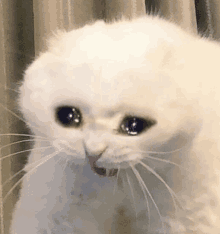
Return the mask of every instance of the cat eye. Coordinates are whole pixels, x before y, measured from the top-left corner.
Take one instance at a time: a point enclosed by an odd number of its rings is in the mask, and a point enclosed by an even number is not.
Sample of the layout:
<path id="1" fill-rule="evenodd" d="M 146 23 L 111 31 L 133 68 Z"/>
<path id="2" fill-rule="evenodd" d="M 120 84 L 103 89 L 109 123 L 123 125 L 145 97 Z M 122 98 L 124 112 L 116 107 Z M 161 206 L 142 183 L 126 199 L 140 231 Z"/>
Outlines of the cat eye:
<path id="1" fill-rule="evenodd" d="M 137 117 L 129 116 L 131 117 L 128 117 L 124 118 L 120 126 L 120 133 L 128 135 L 133 136 L 137 135 L 143 132 L 151 127 L 156 124 L 156 121 L 148 119 L 145 119 Z"/>
<path id="2" fill-rule="evenodd" d="M 66 127 L 79 127 L 81 125 L 82 121 L 82 117 L 80 112 L 77 108 L 69 106 L 61 106 L 56 109 L 56 118 L 57 122 L 58 122 L 62 125 Z"/>

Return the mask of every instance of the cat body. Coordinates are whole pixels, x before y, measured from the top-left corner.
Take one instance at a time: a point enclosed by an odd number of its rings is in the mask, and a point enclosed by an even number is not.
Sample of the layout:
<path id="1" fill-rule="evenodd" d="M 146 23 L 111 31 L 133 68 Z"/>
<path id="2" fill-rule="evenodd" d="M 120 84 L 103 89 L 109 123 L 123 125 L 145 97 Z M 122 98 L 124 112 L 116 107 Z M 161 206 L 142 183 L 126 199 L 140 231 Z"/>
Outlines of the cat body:
<path id="1" fill-rule="evenodd" d="M 99 234 L 108 233 L 111 227 L 111 234 L 134 233 L 142 234 L 167 233 L 175 233 L 218 234 L 220 230 L 220 180 L 219 141 L 220 127 L 219 123 L 220 113 L 219 103 L 220 95 L 218 84 L 219 75 L 220 47 L 217 43 L 187 33 L 175 25 L 157 17 L 147 16 L 130 21 L 126 20 L 109 24 L 98 22 L 70 32 L 60 32 L 48 42 L 48 51 L 39 56 L 28 68 L 20 89 L 19 105 L 28 125 L 35 136 L 35 143 L 26 166 L 27 173 L 23 181 L 20 197 L 15 207 L 11 229 L 11 234 L 84 234 L 90 233 Z M 63 119 L 64 111 L 72 110 L 68 118 Z"/>

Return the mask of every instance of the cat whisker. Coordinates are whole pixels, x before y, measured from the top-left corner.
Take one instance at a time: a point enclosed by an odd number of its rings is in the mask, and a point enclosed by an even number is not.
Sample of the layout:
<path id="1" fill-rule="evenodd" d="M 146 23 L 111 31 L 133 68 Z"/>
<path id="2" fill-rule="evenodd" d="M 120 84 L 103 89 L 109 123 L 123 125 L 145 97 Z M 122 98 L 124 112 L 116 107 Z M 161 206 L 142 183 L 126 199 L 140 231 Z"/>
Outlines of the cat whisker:
<path id="1" fill-rule="evenodd" d="M 157 154 L 161 155 L 159 154 L 163 155 L 170 154 L 174 153 L 179 152 L 185 148 L 187 148 L 187 144 L 186 146 L 184 146 L 180 148 L 170 151 L 142 151 L 140 150 L 136 151 L 135 149 L 135 152 L 142 153 L 153 154 Z"/>
<path id="2" fill-rule="evenodd" d="M 31 151 L 36 150 L 41 150 L 45 149 L 54 148 L 53 146 L 47 146 L 45 147 L 34 148 L 32 149 L 24 150 L 17 152 L 4 156 L 0 158 L 0 162 L 1 161 L 9 157 L 22 153 Z"/>
<path id="3" fill-rule="evenodd" d="M 135 202 L 134 192 L 132 187 L 127 171 L 126 173 L 126 177 L 128 182 L 132 197 L 134 203 L 135 211 L 136 221 L 137 219 L 137 212 Z"/>
<path id="4" fill-rule="evenodd" d="M 25 169 L 24 168 L 20 170 L 12 176 L 5 181 L 2 185 L 2 190 L 0 187 L 0 191 L 3 190 L 4 186 L 9 182 L 23 171 L 24 173 L 26 168 L 27 168 L 31 167 L 30 168 L 35 164 L 43 160 L 42 159 L 42 158 L 38 160 L 33 162 L 34 163 L 27 164 L 25 167 Z"/>
<path id="5" fill-rule="evenodd" d="M 63 167 L 62 165 L 63 170 L 65 170 L 69 161 L 70 161 L 67 155 L 62 155 L 62 156 L 56 163 L 60 162 L 63 158 L 65 161 L 65 163 Z M 65 150 L 61 148 L 58 152 L 59 152 L 59 153 L 63 151 L 61 150 Z M 64 157 L 65 157 L 65 158 L 64 159 Z M 61 164 L 60 163 L 60 165 L 61 165 Z"/>
<path id="6" fill-rule="evenodd" d="M 8 133 L 6 134 L 0 134 L 0 138 L 2 136 L 20 136 L 29 137 L 38 138 L 45 139 L 49 139 L 51 138 L 46 137 L 40 136 L 29 134 L 22 134 L 12 133 Z M 51 139 L 55 139 L 56 138 L 52 138 Z"/>
<path id="7" fill-rule="evenodd" d="M 29 126 L 30 126 L 35 129 L 37 129 L 40 133 L 39 128 L 36 127 L 31 124 L 21 117 L 16 114 L 11 110 L 6 107 L 1 103 L 0 104 L 1 106 L 10 113 L 17 118 Z M 45 134 L 41 132 L 44 136 Z"/>
<path id="8" fill-rule="evenodd" d="M 53 153 L 49 155 L 42 159 L 42 162 L 37 165 L 37 166 L 33 168 L 26 174 L 13 185 L 12 187 L 7 193 L 3 199 L 2 202 L 4 204 L 7 198 L 12 192 L 22 181 L 22 180 L 30 174 L 33 172 L 31 171 L 33 171 L 46 162 L 58 154 L 61 151 L 56 151 L 54 155 Z"/>
<path id="9" fill-rule="evenodd" d="M 154 204 L 158 210 L 159 211 L 158 207 L 157 207 L 156 203 L 155 203 L 153 198 L 150 193 L 150 192 L 145 184 L 136 168 L 129 162 L 129 164 L 131 168 L 139 183 L 143 192 L 146 202 L 147 207 L 148 217 L 147 216 L 148 220 L 150 226 L 151 221 L 150 216 L 150 210 L 149 203 L 146 192 L 145 193 L 145 189 L 152 200 Z M 160 216 L 160 212 L 159 212 L 159 216 Z"/>
<path id="10" fill-rule="evenodd" d="M 162 177 L 151 168 L 147 165 L 142 162 L 141 160 L 136 160 L 144 167 L 154 175 L 165 185 L 169 192 L 172 198 L 176 211 L 177 211 L 177 204 L 175 200 L 176 197 L 176 199 L 179 203 L 180 205 L 181 203 L 178 198 L 174 191 L 170 188 L 170 186 L 166 183 Z M 182 204 L 181 207 L 182 209 Z"/>
<path id="11" fill-rule="evenodd" d="M 116 181 L 114 186 L 113 195 L 114 196 L 116 192 L 116 186 L 118 189 L 118 181 L 120 170 L 120 165 L 118 168 L 117 174 Z"/>
<path id="12" fill-rule="evenodd" d="M 107 177 L 111 177 L 115 175 L 115 169 L 112 168 L 108 169 L 110 168 L 106 168 L 106 175 Z"/>
<path id="13" fill-rule="evenodd" d="M 106 176 L 109 177 L 111 172 L 111 169 L 107 168 L 106 169 Z"/>
<path id="14" fill-rule="evenodd" d="M 186 168 L 185 168 L 182 166 L 176 163 L 169 160 L 157 158 L 158 157 L 153 157 L 148 155 L 144 157 L 147 157 L 144 159 L 148 159 L 146 158 L 150 159 L 162 162 L 166 163 L 171 164 L 178 167 L 183 170 L 185 170 L 189 172 L 191 172 Z"/>
<path id="15" fill-rule="evenodd" d="M 77 152 L 74 147 L 70 144 L 69 140 L 61 139 L 63 140 L 59 140 L 59 143 L 61 143 L 65 146 L 72 150 L 72 151 Z"/>
<path id="16" fill-rule="evenodd" d="M 141 160 L 150 159 L 162 162 L 169 164 L 171 164 L 175 166 L 179 167 L 179 168 L 184 170 L 190 172 L 187 168 L 185 168 L 182 166 L 176 163 L 169 160 L 159 158 L 148 155 L 149 154 L 147 152 L 143 152 L 143 154 L 147 154 L 147 155 L 144 156 L 145 158 Z M 133 153 L 139 153 L 139 150 L 138 152 L 134 151 L 136 152 L 130 152 Z"/>
<path id="17" fill-rule="evenodd" d="M 64 170 L 65 170 L 69 161 L 67 156 L 65 156 L 66 160 L 65 167 L 64 165 Z"/>
<path id="18" fill-rule="evenodd" d="M 0 150 L 1 150 L 7 147 L 17 144 L 25 142 L 34 142 L 39 141 L 40 142 L 45 141 L 49 142 L 51 141 L 47 140 L 42 139 L 44 140 L 36 139 L 27 139 L 29 140 L 24 140 L 10 143 L 10 144 L 5 145 L 1 147 L 0 146 Z"/>
<path id="19" fill-rule="evenodd" d="M 72 147 L 69 143 L 70 142 L 65 140 L 61 139 L 63 140 L 58 139 L 55 143 L 55 140 L 53 143 L 54 147 L 56 147 L 58 149 L 63 148 L 63 150 L 67 153 L 68 153 L 68 149 L 72 150 L 71 151 L 71 154 L 79 152 L 77 150 Z M 66 146 L 67 150 L 65 148 Z"/>
<path id="20" fill-rule="evenodd" d="M 9 90 L 17 93 L 20 94 L 19 90 L 12 89 L 12 88 L 5 87 L 4 86 L 5 90 Z"/>

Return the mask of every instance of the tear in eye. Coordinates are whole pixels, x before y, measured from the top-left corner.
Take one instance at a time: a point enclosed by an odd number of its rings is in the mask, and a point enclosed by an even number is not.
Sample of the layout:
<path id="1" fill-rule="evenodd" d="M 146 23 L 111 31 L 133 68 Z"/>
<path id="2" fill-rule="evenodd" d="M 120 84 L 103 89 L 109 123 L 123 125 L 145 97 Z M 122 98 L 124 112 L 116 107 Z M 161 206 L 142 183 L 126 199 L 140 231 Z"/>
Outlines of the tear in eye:
<path id="1" fill-rule="evenodd" d="M 124 118 L 120 126 L 120 133 L 133 136 L 137 135 L 148 129 L 157 123 L 155 122 L 157 121 L 146 119 L 145 119 L 137 117 L 131 117 L 133 116 Z"/>
<path id="2" fill-rule="evenodd" d="M 57 122 L 66 127 L 79 127 L 81 125 L 82 121 L 82 117 L 80 112 L 77 108 L 69 106 L 61 106 L 56 109 L 56 118 Z"/>

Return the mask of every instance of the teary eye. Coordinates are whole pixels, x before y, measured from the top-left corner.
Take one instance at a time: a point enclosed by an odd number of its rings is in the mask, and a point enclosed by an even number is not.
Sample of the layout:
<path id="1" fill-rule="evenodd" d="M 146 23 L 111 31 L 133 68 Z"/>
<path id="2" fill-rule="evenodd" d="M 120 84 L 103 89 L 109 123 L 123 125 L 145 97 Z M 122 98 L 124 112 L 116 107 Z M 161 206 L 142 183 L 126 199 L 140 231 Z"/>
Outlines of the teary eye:
<path id="1" fill-rule="evenodd" d="M 56 109 L 56 118 L 57 122 L 58 122 L 65 127 L 79 127 L 81 125 L 82 121 L 82 116 L 79 110 L 79 109 L 76 108 L 71 106 L 61 106 Z"/>
<path id="2" fill-rule="evenodd" d="M 129 117 L 125 117 L 122 122 L 120 126 L 120 133 L 133 136 L 137 135 L 148 129 L 154 125 L 155 123 L 156 125 L 156 121 L 153 120 L 136 117 L 131 116 Z"/>

